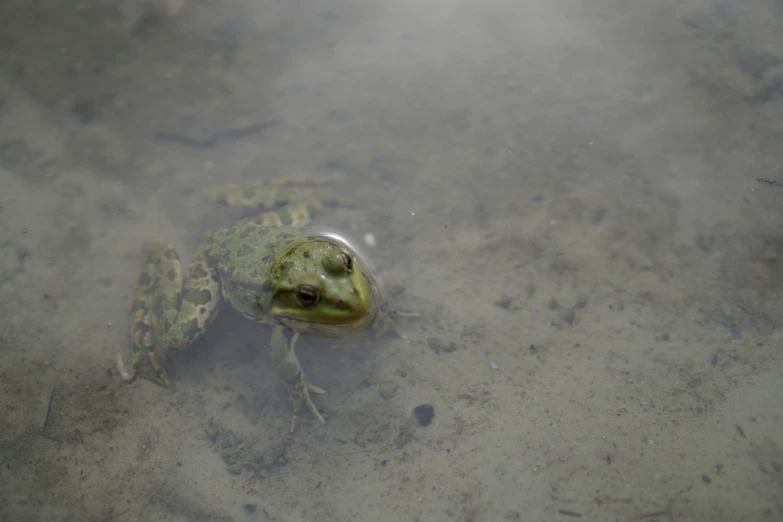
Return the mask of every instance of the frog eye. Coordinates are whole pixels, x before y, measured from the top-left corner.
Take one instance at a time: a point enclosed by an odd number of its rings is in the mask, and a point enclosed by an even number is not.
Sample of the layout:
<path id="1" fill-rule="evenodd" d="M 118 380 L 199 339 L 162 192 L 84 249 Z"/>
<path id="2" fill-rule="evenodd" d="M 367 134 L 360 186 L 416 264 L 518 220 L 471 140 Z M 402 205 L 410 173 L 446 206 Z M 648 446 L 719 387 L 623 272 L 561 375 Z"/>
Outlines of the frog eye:
<path id="1" fill-rule="evenodd" d="M 320 297 L 318 291 L 313 287 L 309 285 L 302 285 L 297 288 L 296 292 L 296 296 L 300 303 L 305 307 L 310 307 L 314 306 L 319 303 Z"/>
<path id="2" fill-rule="evenodd" d="M 343 252 L 342 253 L 342 257 L 344 265 L 346 269 L 349 273 L 351 273 L 353 268 L 353 259 L 351 255 L 347 253 Z"/>

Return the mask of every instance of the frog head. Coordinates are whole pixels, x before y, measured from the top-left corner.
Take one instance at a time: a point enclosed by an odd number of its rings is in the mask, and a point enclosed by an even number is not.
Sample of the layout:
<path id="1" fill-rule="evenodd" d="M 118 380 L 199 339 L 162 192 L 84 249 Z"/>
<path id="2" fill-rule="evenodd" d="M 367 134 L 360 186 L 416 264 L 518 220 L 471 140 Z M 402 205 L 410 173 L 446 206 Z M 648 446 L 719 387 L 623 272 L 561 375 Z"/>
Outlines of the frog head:
<path id="1" fill-rule="evenodd" d="M 371 325 L 377 312 L 378 302 L 374 280 L 362 262 L 347 246 L 325 237 L 310 237 L 305 240 L 292 242 L 273 263 L 271 269 L 271 281 L 273 292 L 270 314 L 275 320 L 295 330 L 304 331 L 315 331 L 326 336 L 342 336 L 353 331 L 363 330 Z"/>

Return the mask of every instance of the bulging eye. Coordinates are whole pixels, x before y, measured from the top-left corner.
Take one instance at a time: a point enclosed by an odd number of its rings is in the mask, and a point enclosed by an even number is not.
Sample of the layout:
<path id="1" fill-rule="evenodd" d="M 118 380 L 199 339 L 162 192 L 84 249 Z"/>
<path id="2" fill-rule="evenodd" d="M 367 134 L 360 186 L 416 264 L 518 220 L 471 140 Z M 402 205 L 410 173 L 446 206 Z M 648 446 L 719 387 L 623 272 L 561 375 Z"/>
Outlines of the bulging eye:
<path id="1" fill-rule="evenodd" d="M 342 255 L 343 260 L 345 268 L 349 273 L 352 272 L 353 266 L 353 259 L 351 255 L 347 253 L 343 252 Z"/>
<path id="2" fill-rule="evenodd" d="M 297 288 L 296 293 L 297 298 L 301 304 L 305 307 L 310 307 L 314 306 L 319 303 L 320 297 L 318 291 L 313 287 L 309 285 L 302 285 Z"/>

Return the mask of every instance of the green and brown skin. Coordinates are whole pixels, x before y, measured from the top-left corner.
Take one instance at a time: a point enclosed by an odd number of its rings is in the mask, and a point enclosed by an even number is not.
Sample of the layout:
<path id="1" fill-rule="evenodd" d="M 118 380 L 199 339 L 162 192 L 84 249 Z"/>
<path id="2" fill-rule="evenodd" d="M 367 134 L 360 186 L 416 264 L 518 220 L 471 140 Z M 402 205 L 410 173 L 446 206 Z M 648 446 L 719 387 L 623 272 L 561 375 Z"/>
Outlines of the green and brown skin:
<path id="1" fill-rule="evenodd" d="M 211 232 L 204 238 L 183 278 L 179 257 L 172 245 L 164 241 L 156 243 L 145 259 L 133 296 L 131 312 L 131 336 L 134 354 L 133 367 L 122 376 L 127 383 L 144 374 L 166 387 L 171 387 L 165 363 L 168 349 L 185 349 L 205 332 L 222 303 L 227 303 L 251 320 L 272 326 L 272 359 L 277 374 L 290 390 L 294 404 L 293 432 L 301 403 L 305 405 L 319 422 L 325 422 L 312 401 L 311 395 L 326 393 L 308 381 L 293 350 L 300 332 L 315 332 L 335 339 L 366 329 L 382 320 L 397 330 L 391 316 L 399 314 L 382 298 L 374 278 L 347 248 L 327 238 L 303 235 L 300 229 L 309 223 L 311 214 L 334 200 L 323 191 L 305 187 L 301 181 L 248 183 L 220 188 L 205 193 L 212 201 L 255 209 L 273 209 L 243 220 L 230 227 Z M 285 329 L 292 332 L 291 340 L 286 340 Z M 333 181 L 326 177 L 315 183 Z"/>

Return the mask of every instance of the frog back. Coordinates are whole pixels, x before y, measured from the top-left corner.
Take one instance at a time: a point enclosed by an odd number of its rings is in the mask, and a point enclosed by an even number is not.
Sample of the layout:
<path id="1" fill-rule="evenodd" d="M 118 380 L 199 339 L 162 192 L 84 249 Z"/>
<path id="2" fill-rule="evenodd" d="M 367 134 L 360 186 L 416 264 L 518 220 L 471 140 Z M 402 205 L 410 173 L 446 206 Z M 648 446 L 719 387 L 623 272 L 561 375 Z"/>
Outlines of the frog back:
<path id="1" fill-rule="evenodd" d="M 216 267 L 220 276 L 222 296 L 237 310 L 249 318 L 259 322 L 269 323 L 268 314 L 272 305 L 273 295 L 272 267 L 274 263 L 295 240 L 304 238 L 296 229 L 288 227 L 263 228 L 252 222 L 245 221 L 228 228 L 215 231 L 209 234 L 205 241 L 204 251 L 210 265 Z"/>

